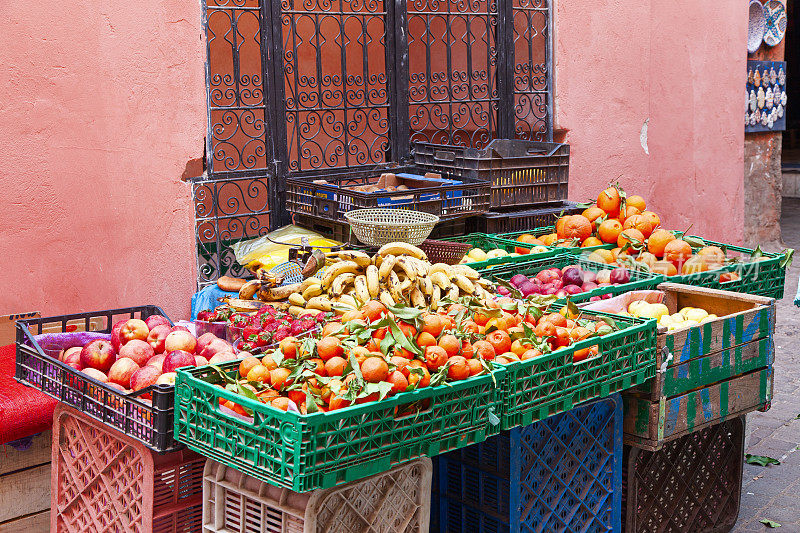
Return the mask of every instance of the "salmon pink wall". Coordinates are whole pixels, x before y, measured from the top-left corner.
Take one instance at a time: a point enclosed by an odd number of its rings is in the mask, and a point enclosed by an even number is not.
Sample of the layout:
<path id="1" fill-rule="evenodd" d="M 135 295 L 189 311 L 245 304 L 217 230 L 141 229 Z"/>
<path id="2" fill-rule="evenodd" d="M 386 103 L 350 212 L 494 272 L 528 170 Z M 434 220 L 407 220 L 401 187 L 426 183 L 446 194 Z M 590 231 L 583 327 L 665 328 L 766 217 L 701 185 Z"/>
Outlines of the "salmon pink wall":
<path id="1" fill-rule="evenodd" d="M 730 242 L 741 242 L 743 219 L 743 73 L 746 69 L 747 2 L 698 2 L 689 0 L 630 2 L 599 0 L 557 1 L 555 44 L 556 127 L 568 129 L 567 141 L 571 144 L 570 199 L 583 201 L 617 178 L 629 194 L 639 194 L 661 215 L 664 227 L 683 230 L 693 224 L 692 233 Z M 647 154 L 641 143 L 646 139 Z"/>
<path id="2" fill-rule="evenodd" d="M 189 316 L 189 299 L 195 288 L 193 222 L 189 186 L 179 180 L 188 160 L 202 157 L 205 128 L 204 57 L 200 5 L 197 1 L 149 0 L 110 3 L 97 0 L 79 0 L 75 2 L 47 2 L 46 9 L 32 8 L 30 3 L 6 2 L 0 9 L 4 22 L 0 38 L 0 147 L 0 184 L 2 188 L 0 255 L 4 269 L 0 281 L 0 314 L 35 310 L 50 314 L 142 304 L 161 304 L 175 319 Z"/>

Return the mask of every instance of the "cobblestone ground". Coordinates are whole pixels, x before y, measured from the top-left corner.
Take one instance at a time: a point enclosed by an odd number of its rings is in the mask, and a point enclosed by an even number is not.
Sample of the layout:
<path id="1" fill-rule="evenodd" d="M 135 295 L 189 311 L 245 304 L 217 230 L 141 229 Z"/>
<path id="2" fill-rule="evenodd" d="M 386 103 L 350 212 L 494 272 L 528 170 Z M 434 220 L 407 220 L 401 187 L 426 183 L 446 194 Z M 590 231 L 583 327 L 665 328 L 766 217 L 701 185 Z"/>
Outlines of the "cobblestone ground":
<path id="1" fill-rule="evenodd" d="M 780 460 L 782 464 L 763 467 L 745 464 L 740 513 L 734 532 L 775 531 L 782 533 L 800 533 L 800 425 L 800 318 L 800 309 L 793 305 L 800 274 L 800 257 L 797 256 L 787 275 L 785 297 L 778 305 L 775 338 L 776 357 L 775 364 L 774 396 L 771 409 L 764 413 L 752 413 L 747 417 L 748 431 L 747 453 L 772 457 Z M 800 250 L 800 199 L 784 199 L 781 227 L 785 246 Z M 781 524 L 780 528 L 771 529 L 761 523 L 761 519 L 769 519 Z"/>

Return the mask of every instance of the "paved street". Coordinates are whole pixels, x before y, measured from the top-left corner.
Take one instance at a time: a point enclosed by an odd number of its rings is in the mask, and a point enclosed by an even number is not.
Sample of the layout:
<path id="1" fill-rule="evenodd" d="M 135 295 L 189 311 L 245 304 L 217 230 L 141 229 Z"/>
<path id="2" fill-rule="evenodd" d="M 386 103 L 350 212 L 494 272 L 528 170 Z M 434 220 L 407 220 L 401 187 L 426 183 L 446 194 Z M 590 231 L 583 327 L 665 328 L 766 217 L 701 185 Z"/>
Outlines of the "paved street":
<path id="1" fill-rule="evenodd" d="M 775 344 L 776 349 L 774 395 L 771 409 L 765 413 L 753 413 L 748 416 L 748 434 L 747 453 L 769 456 L 780 460 L 782 464 L 763 467 L 745 464 L 741 508 L 735 532 L 765 531 L 777 531 L 781 533 L 800 533 L 800 425 L 800 357 L 800 309 L 793 305 L 800 274 L 800 262 L 797 256 L 787 275 L 785 297 L 778 305 Z M 783 199 L 782 225 L 783 239 L 787 246 L 800 251 L 800 199 Z M 781 524 L 781 528 L 771 529 L 760 523 L 760 519 L 769 519 Z"/>

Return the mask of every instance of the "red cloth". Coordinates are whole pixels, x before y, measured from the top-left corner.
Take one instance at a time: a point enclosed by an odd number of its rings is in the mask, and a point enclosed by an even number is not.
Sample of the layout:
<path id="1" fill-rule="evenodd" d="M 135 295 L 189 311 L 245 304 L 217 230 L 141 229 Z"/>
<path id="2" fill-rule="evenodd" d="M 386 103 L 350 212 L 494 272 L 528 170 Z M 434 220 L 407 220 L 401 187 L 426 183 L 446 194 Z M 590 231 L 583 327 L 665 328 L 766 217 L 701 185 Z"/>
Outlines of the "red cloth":
<path id="1" fill-rule="evenodd" d="M 0 444 L 19 439 L 47 430 L 52 426 L 53 414 L 57 401 L 37 390 L 19 383 L 14 379 L 15 359 L 15 345 L 0 347 Z"/>

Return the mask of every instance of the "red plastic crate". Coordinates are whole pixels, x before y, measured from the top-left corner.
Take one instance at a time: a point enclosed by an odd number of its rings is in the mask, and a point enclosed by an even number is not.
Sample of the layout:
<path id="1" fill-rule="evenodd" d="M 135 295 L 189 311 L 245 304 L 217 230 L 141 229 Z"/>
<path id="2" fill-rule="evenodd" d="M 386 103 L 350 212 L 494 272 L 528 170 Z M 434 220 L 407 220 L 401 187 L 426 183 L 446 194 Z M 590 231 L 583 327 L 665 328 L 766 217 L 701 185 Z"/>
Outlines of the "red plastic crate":
<path id="1" fill-rule="evenodd" d="M 186 450 L 159 455 L 137 441 L 63 404 L 58 404 L 54 415 L 51 484 L 51 532 L 146 532 L 163 533 L 200 531 L 202 516 L 202 488 L 205 459 L 197 454 Z"/>

